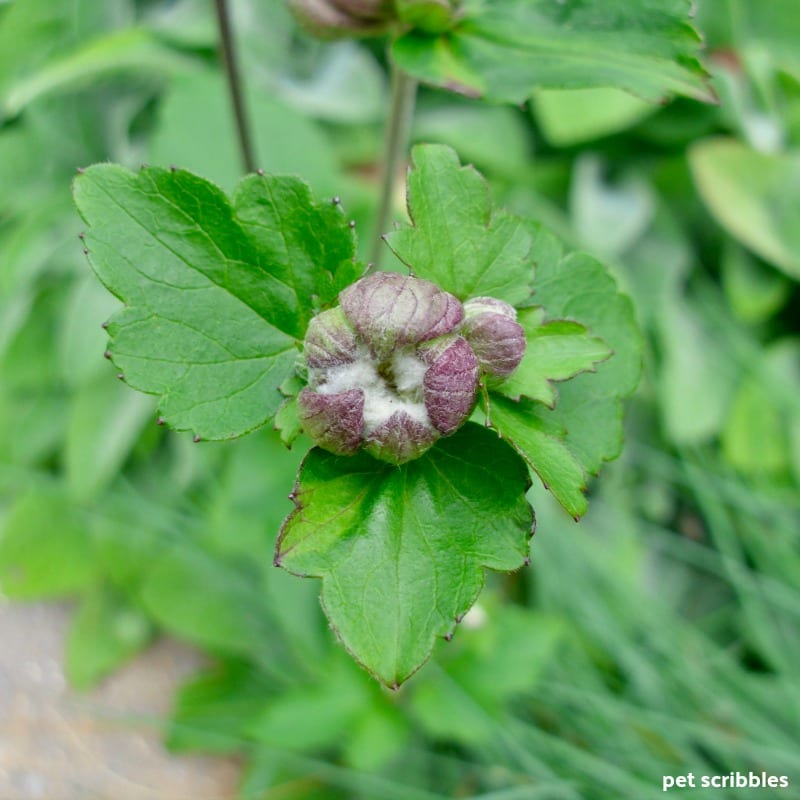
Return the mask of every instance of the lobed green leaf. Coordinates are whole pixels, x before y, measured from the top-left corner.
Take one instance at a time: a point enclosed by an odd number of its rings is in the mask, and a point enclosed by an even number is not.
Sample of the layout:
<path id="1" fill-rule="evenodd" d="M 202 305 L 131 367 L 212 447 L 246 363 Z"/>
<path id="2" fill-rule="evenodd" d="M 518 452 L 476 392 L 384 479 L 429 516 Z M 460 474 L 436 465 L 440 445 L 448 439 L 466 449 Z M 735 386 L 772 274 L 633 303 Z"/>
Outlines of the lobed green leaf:
<path id="1" fill-rule="evenodd" d="M 528 256 L 531 246 L 531 238 L 522 221 L 504 211 L 493 211 L 489 189 L 483 177 L 472 166 L 461 166 L 455 150 L 443 145 L 416 146 L 412 152 L 412 168 L 408 177 L 407 200 L 412 226 L 406 226 L 386 236 L 389 246 L 417 277 L 429 280 L 463 300 L 478 296 L 491 296 L 515 305 L 529 298 L 532 272 Z"/>
<path id="2" fill-rule="evenodd" d="M 523 103 L 537 88 L 572 89 L 596 87 L 617 87 L 650 101 L 658 101 L 673 93 L 704 100 L 714 99 L 697 56 L 701 46 L 700 36 L 689 23 L 691 0 L 651 0 L 646 3 L 633 3 L 628 0 L 605 0 L 601 3 L 561 3 L 550 0 L 506 0 L 502 2 L 466 2 L 460 23 L 446 35 L 432 36 L 416 30 L 405 34 L 392 43 L 392 58 L 401 68 L 422 81 L 471 96 L 502 102 Z"/>
<path id="3" fill-rule="evenodd" d="M 555 320 L 544 323 L 544 309 L 539 307 L 520 310 L 518 321 L 525 332 L 526 342 L 525 355 L 514 373 L 496 389 L 499 393 L 516 400 L 522 396 L 539 401 L 552 408 L 556 402 L 556 391 L 551 382 L 567 380 L 582 372 L 595 371 L 595 365 L 607 359 L 613 354 L 602 339 L 592 336 L 583 324 L 567 320 Z"/>
<path id="4" fill-rule="evenodd" d="M 470 423 L 454 435 L 443 440 L 427 454 L 398 468 L 361 453 L 351 457 L 337 457 L 314 447 L 301 466 L 294 494 L 296 509 L 285 521 L 276 549 L 276 563 L 293 573 L 322 578 L 322 603 L 333 627 L 353 656 L 386 685 L 397 687 L 430 656 L 436 636 L 450 637 L 457 622 L 475 600 L 483 585 L 483 567 L 510 571 L 524 564 L 533 515 L 524 495 L 529 484 L 526 466 L 507 445 L 480 426 Z"/>
<path id="5" fill-rule="evenodd" d="M 127 305 L 108 323 L 109 353 L 128 385 L 160 397 L 159 409 L 163 420 L 179 430 L 190 429 L 200 438 L 221 439 L 243 434 L 271 420 L 283 400 L 278 388 L 291 373 L 297 352 L 295 342 L 302 337 L 308 321 L 318 307 L 332 302 L 342 287 L 355 279 L 354 236 L 339 209 L 332 203 L 315 204 L 305 183 L 293 177 L 249 176 L 239 184 L 232 203 L 215 185 L 184 171 L 147 168 L 135 173 L 115 165 L 97 165 L 77 177 L 74 188 L 75 201 L 89 228 L 85 240 L 90 262 L 106 287 Z"/>

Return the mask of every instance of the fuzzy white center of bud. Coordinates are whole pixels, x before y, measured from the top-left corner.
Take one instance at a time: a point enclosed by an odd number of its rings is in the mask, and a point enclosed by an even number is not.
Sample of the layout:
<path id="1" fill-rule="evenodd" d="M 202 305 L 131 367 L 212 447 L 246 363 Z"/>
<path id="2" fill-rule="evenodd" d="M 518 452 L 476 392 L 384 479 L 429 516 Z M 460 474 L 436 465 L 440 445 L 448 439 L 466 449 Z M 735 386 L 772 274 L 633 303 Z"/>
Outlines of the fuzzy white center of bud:
<path id="1" fill-rule="evenodd" d="M 310 370 L 311 384 L 317 393 L 325 395 L 339 394 L 354 389 L 361 389 L 364 397 L 364 434 L 368 436 L 387 421 L 396 411 L 403 411 L 413 420 L 429 427 L 431 423 L 423 398 L 423 380 L 428 367 L 406 348 L 401 348 L 391 355 L 391 359 L 383 364 L 378 365 L 366 347 L 361 346 L 354 361 L 320 371 Z"/>

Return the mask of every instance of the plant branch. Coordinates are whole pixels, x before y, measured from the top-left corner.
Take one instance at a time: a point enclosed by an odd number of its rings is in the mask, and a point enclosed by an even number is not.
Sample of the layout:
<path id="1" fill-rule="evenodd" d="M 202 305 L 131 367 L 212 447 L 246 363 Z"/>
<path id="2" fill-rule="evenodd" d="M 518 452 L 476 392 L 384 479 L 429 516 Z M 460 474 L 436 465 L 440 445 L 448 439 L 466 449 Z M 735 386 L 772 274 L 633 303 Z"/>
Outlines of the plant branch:
<path id="1" fill-rule="evenodd" d="M 234 113 L 241 158 L 244 171 L 250 173 L 256 170 L 253 148 L 243 94 L 241 76 L 238 68 L 235 44 L 226 0 L 215 0 L 215 6 L 225 69 L 229 92 Z"/>
<path id="2" fill-rule="evenodd" d="M 374 239 L 371 259 L 374 269 L 378 268 L 383 250 L 383 245 L 381 237 L 385 232 L 390 218 L 397 174 L 406 156 L 411 123 L 413 116 L 417 84 L 416 80 L 391 63 L 391 102 L 386 127 L 385 145 L 382 168 L 381 193 L 374 231 Z"/>

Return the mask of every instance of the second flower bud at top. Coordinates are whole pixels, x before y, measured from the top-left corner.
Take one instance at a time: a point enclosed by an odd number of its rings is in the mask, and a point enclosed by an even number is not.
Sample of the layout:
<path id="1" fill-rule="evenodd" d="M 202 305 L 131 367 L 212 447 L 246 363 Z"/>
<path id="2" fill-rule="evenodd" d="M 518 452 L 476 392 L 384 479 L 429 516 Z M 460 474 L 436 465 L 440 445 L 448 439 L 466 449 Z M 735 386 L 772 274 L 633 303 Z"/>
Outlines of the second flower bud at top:
<path id="1" fill-rule="evenodd" d="M 479 298 L 462 306 L 457 298 L 428 281 L 392 273 L 376 273 L 353 284 L 339 295 L 340 306 L 320 313 L 311 321 L 303 344 L 309 384 L 298 396 L 299 419 L 308 435 L 321 447 L 338 454 L 352 454 L 362 447 L 382 460 L 400 464 L 422 455 L 438 438 L 453 433 L 465 423 L 474 408 L 480 373 L 505 378 L 516 366 L 524 353 L 525 339 L 512 307 L 491 298 Z"/>

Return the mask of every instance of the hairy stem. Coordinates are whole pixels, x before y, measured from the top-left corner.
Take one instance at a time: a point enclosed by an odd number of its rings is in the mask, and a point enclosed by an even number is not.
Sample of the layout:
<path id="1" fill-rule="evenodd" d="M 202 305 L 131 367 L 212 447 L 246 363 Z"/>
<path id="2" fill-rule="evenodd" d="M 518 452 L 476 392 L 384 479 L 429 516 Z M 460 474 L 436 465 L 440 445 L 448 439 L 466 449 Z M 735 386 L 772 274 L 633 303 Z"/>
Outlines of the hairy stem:
<path id="1" fill-rule="evenodd" d="M 371 257 L 373 269 L 378 268 L 383 250 L 381 236 L 385 232 L 390 218 L 397 174 L 406 156 L 410 128 L 414 110 L 417 84 L 416 80 L 391 63 L 391 103 L 386 125 L 385 147 L 382 168 L 381 193 L 374 231 L 374 240 Z"/>
<path id="2" fill-rule="evenodd" d="M 234 113 L 241 158 L 244 171 L 250 173 L 256 170 L 250 130 L 243 96 L 241 76 L 238 67 L 234 38 L 230 22 L 230 17 L 226 0 L 215 0 L 215 5 L 224 63 L 229 92 Z"/>

